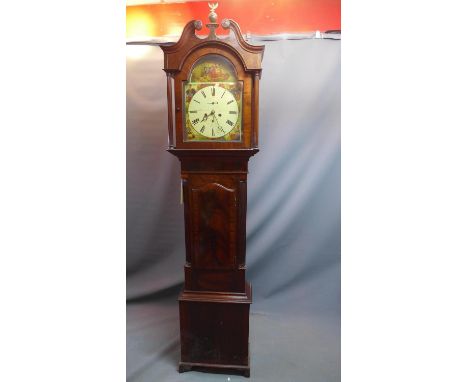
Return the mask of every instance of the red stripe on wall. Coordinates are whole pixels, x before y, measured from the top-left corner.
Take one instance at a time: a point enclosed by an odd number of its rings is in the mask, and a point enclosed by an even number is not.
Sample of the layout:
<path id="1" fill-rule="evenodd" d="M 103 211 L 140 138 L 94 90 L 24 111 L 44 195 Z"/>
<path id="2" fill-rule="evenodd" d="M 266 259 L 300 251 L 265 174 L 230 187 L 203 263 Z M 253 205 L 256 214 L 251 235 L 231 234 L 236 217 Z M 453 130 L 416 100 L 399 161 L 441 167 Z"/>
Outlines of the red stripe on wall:
<path id="1" fill-rule="evenodd" d="M 341 30 L 341 4 L 339 0 L 220 0 L 217 10 L 219 24 L 223 18 L 234 19 L 240 26 L 243 33 L 261 34 L 294 33 L 331 30 Z M 127 7 L 127 38 L 132 38 L 171 35 L 178 35 L 189 20 L 200 19 L 204 24 L 208 22 L 209 8 L 206 1 L 195 2 L 167 4 L 156 4 Z M 199 33 L 206 34 L 203 30 Z"/>

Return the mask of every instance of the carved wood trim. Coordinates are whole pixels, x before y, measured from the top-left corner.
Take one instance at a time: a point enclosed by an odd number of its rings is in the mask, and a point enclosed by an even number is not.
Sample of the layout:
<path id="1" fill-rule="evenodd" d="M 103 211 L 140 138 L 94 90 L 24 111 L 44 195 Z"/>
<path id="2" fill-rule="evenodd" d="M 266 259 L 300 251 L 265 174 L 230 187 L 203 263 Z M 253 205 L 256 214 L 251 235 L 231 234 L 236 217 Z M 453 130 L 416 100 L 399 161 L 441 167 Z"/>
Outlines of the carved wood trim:
<path id="1" fill-rule="evenodd" d="M 253 85 L 252 92 L 253 90 L 252 99 L 252 109 L 251 113 L 252 119 L 252 147 L 258 148 L 258 139 L 259 117 L 258 109 L 259 101 L 259 81 L 260 73 L 255 73 L 254 76 Z"/>
<path id="2" fill-rule="evenodd" d="M 165 72 L 176 72 L 180 71 L 187 57 L 196 49 L 208 44 L 212 46 L 218 45 L 226 47 L 240 58 L 246 71 L 261 71 L 261 63 L 263 56 L 264 46 L 251 45 L 244 40 L 238 24 L 234 21 L 226 18 L 222 23 L 223 29 L 230 29 L 230 33 L 227 37 L 209 36 L 205 38 L 200 38 L 195 34 L 195 30 L 201 30 L 202 24 L 200 20 L 193 20 L 187 23 L 178 42 L 174 44 L 161 46 L 165 54 L 164 67 Z"/>
<path id="3" fill-rule="evenodd" d="M 243 303 L 252 304 L 252 289 L 251 284 L 246 282 L 245 285 L 245 293 L 227 292 L 198 291 L 194 291 L 186 290 L 182 291 L 179 297 L 179 301 L 195 301 L 227 303 Z"/>
<path id="4" fill-rule="evenodd" d="M 167 151 L 176 156 L 180 158 L 197 156 L 204 157 L 240 157 L 249 158 L 259 152 L 259 148 L 249 148 L 247 149 L 168 149 Z"/>
<path id="5" fill-rule="evenodd" d="M 173 89 L 172 78 L 173 78 L 172 73 L 167 72 L 169 73 L 166 73 L 167 79 L 167 94 L 168 116 L 168 139 L 169 147 L 172 148 L 174 147 L 174 141 L 173 134 L 174 136 L 173 115 L 173 94 L 172 87 Z"/>

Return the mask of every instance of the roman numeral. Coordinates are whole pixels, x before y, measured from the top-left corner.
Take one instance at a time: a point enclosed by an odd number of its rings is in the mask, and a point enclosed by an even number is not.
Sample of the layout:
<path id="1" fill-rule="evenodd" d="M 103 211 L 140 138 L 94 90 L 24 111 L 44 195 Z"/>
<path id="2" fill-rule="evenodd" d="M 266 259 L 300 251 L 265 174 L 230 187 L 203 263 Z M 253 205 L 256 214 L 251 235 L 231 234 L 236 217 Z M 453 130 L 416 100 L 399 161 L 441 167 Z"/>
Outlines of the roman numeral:
<path id="1" fill-rule="evenodd" d="M 200 131 L 202 134 L 205 128 L 205 126 L 202 126 L 200 130 Z"/>
<path id="2" fill-rule="evenodd" d="M 202 95 L 206 98 L 206 93 L 205 95 L 204 91 L 201 91 Z"/>
<path id="3" fill-rule="evenodd" d="M 237 114 L 237 111 L 229 111 L 229 114 Z"/>
<path id="4" fill-rule="evenodd" d="M 228 105 L 233 102 L 235 101 L 233 100 L 230 101 L 226 104 Z"/>
<path id="5" fill-rule="evenodd" d="M 215 97 L 215 87 L 212 87 L 211 92 L 213 97 L 214 95 Z"/>
<path id="6" fill-rule="evenodd" d="M 218 126 L 219 130 L 223 132 L 224 134 L 224 131 L 222 127 L 220 126 Z"/>
<path id="7" fill-rule="evenodd" d="M 194 99 L 192 100 L 195 102 L 200 103 L 200 102 Z"/>
<path id="8" fill-rule="evenodd" d="M 198 118 L 194 120 L 192 120 L 192 125 L 196 125 L 199 121 L 199 118 Z"/>
<path id="9" fill-rule="evenodd" d="M 199 111 L 188 111 L 191 113 L 197 113 Z"/>
<path id="10" fill-rule="evenodd" d="M 223 97 L 226 92 L 227 91 L 224 91 L 221 97 L 222 99 Z"/>
<path id="11" fill-rule="evenodd" d="M 214 129 L 212 127 L 212 136 L 214 136 Z"/>
<path id="12" fill-rule="evenodd" d="M 228 120 L 225 122 L 231 126 L 235 125 L 234 124 L 232 121 Z"/>

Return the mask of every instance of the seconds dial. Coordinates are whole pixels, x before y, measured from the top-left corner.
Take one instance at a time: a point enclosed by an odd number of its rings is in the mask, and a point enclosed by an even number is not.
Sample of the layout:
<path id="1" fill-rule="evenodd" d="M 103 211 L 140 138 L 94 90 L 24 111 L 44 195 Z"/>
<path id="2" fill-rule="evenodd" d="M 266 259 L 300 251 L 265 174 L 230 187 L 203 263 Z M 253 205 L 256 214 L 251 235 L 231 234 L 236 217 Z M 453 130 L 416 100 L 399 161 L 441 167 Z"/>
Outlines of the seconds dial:
<path id="1" fill-rule="evenodd" d="M 236 100 L 233 94 L 228 90 L 222 87 L 211 85 L 197 91 L 192 98 L 189 104 L 187 117 L 189 118 L 191 125 L 197 132 L 206 137 L 211 138 L 219 138 L 229 133 L 235 126 L 238 120 L 239 108 Z"/>

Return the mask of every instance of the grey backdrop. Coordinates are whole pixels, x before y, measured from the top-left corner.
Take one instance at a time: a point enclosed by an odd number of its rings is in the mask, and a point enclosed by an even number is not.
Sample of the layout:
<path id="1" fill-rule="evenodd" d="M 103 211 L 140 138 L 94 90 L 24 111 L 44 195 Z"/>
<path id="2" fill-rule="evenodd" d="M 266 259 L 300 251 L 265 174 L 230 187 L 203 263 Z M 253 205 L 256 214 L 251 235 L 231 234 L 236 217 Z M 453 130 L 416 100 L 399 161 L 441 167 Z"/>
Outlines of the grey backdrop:
<path id="1" fill-rule="evenodd" d="M 247 277 L 253 284 L 254 302 L 251 308 L 251 381 L 305 381 L 334 382 L 340 380 L 340 41 L 324 40 L 266 42 L 260 97 L 260 152 L 249 162 L 247 232 Z M 148 51 L 144 58 L 127 58 L 127 257 L 128 270 L 127 293 L 127 380 L 136 382 L 193 381 L 243 381 L 245 377 L 193 372 L 178 374 L 177 367 L 179 352 L 177 295 L 183 282 L 184 246 L 183 207 L 180 203 L 180 166 L 177 159 L 165 151 L 167 147 L 166 81 L 162 70 L 163 56 L 159 47 L 147 47 Z M 129 54 L 142 47 L 127 46 Z"/>

